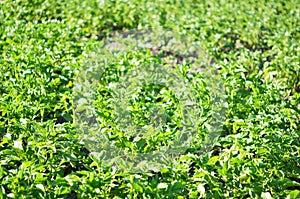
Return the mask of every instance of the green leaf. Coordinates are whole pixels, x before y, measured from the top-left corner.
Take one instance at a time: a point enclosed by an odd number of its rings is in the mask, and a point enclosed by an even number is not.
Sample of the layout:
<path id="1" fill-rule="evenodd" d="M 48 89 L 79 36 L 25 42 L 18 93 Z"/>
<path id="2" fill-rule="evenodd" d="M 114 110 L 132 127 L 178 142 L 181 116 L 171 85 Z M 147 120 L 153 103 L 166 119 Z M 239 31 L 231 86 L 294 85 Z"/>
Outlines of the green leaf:
<path id="1" fill-rule="evenodd" d="M 291 191 L 287 197 L 287 199 L 296 199 L 300 198 L 300 191 L 298 190 L 295 190 Z"/>
<path id="2" fill-rule="evenodd" d="M 180 182 L 176 181 L 178 182 L 173 182 L 171 188 L 172 191 L 175 192 L 179 192 L 183 190 L 184 189 L 184 185 Z"/>
<path id="3" fill-rule="evenodd" d="M 210 158 L 207 163 L 209 165 L 213 165 L 219 160 L 219 156 L 214 156 Z"/>
<path id="4" fill-rule="evenodd" d="M 146 139 L 142 138 L 136 142 L 136 144 L 139 149 L 143 149 L 146 144 Z"/>
<path id="5" fill-rule="evenodd" d="M 136 191 L 142 193 L 143 191 L 143 187 L 140 185 L 136 183 L 133 183 L 132 186 Z"/>

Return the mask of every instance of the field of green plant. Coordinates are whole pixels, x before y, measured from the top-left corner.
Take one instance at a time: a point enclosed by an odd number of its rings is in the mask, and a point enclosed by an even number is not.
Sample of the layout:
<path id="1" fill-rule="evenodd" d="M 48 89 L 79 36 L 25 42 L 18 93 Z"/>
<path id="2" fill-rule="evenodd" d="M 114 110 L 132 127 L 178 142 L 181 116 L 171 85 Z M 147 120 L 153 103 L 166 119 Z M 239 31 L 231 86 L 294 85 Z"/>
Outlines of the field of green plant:
<path id="1" fill-rule="evenodd" d="M 233 1 L 213 0 L 209 1 L 197 0 L 85 0 L 47 1 L 35 0 L 1 0 L 0 5 L 0 198 L 175 198 L 288 198 L 293 199 L 300 198 L 300 15 L 300 2 L 296 0 Z M 201 139 L 182 155 L 181 159 L 169 166 L 156 171 L 134 173 L 123 171 L 104 165 L 101 159 L 94 157 L 80 139 L 78 130 L 74 122 L 74 112 L 73 89 L 81 69 L 87 62 L 91 53 L 109 36 L 132 30 L 156 29 L 157 28 L 171 30 L 192 41 L 199 42 L 204 53 L 213 65 L 218 67 L 218 72 L 221 76 L 228 106 L 220 135 L 210 150 L 200 154 L 198 150 L 201 146 Z M 143 152 L 154 150 L 162 143 L 168 143 L 172 129 L 179 129 L 180 123 L 185 118 L 176 117 L 176 97 L 166 90 L 163 95 L 158 95 L 164 88 L 145 87 L 137 93 L 139 100 L 132 102 L 135 108 L 134 119 L 140 126 L 150 121 L 139 111 L 154 101 L 167 104 L 166 108 L 170 114 L 170 132 L 161 132 L 151 140 L 142 139 L 136 142 L 113 128 L 110 133 L 117 146 Z M 96 100 L 98 120 L 102 126 L 112 127 L 116 123 L 109 108 L 110 90 L 106 87 L 112 79 L 121 78 L 120 65 L 111 64 L 101 86 Z M 133 59 L 138 62 L 165 62 L 157 56 L 146 50 L 128 52 L 125 58 L 117 58 L 118 63 L 128 63 Z M 200 127 L 199 136 L 205 136 L 205 128 Z"/>

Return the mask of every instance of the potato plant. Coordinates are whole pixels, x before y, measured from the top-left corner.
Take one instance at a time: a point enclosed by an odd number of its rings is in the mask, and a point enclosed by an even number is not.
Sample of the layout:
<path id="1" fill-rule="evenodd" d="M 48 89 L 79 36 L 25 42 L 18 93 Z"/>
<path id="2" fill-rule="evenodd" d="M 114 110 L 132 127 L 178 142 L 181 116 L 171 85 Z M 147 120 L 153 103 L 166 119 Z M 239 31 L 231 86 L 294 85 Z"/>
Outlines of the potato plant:
<path id="1" fill-rule="evenodd" d="M 0 4 L 0 183 L 0 198 L 178 198 L 286 198 L 295 199 L 300 197 L 300 123 L 300 5 L 298 1 L 247 1 L 155 0 L 116 0 L 57 1 L 45 0 L 20 1 L 2 0 Z M 212 147 L 204 153 L 196 149 L 201 145 L 205 130 L 201 131 L 198 141 L 183 154 L 180 159 L 168 167 L 139 173 L 122 172 L 105 165 L 81 142 L 74 120 L 73 88 L 80 71 L 95 48 L 106 39 L 118 33 L 133 30 L 155 29 L 159 27 L 180 33 L 193 42 L 199 42 L 211 65 L 216 66 L 222 79 L 228 106 L 220 135 Z M 138 100 L 131 103 L 138 111 L 134 112 L 134 121 L 140 124 L 150 122 L 140 110 L 160 97 L 169 103 L 168 109 L 170 118 L 177 126 L 174 107 L 177 101 L 170 92 L 161 97 L 158 93 L 164 88 L 155 88 L 150 85 L 137 92 Z M 161 143 L 167 143 L 171 140 L 168 136 L 153 132 L 157 137 L 155 141 L 134 142 L 125 136 L 116 137 L 118 143 L 138 151 L 153 150 Z M 109 91 L 99 88 L 97 106 L 98 120 L 103 119 L 103 125 L 113 124 L 115 118 L 109 118 Z M 128 53 L 138 61 L 146 61 L 145 57 L 160 58 L 146 51 Z M 108 79 L 121 77 L 118 72 L 106 75 Z M 118 135 L 117 128 L 113 128 L 111 136 Z M 165 60 L 165 64 L 171 64 Z"/>

